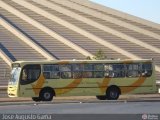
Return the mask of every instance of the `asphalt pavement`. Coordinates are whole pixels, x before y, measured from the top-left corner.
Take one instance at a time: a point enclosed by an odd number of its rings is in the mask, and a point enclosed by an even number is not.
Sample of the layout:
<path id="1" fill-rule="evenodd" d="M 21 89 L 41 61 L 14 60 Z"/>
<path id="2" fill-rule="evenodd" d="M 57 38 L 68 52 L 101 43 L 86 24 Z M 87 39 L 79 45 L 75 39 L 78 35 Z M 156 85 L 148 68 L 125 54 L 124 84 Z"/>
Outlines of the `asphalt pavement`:
<path id="1" fill-rule="evenodd" d="M 40 104 L 38 103 L 34 103 L 30 102 L 30 104 L 26 104 L 22 102 L 21 104 L 16 104 L 12 105 L 10 104 L 2 106 L 0 106 L 0 119 L 12 120 L 9 118 L 16 118 L 14 117 L 21 119 L 28 115 L 31 116 L 37 116 L 39 117 L 43 115 L 49 115 L 48 120 L 50 118 L 53 120 L 122 120 L 143 120 L 142 117 L 152 118 L 152 120 L 159 120 L 160 116 L 160 102 L 155 101 L 153 102 L 109 102 L 89 103 L 81 103 L 83 102 L 75 103 L 61 103 L 59 104 L 51 102 L 43 102 Z M 27 119 L 24 120 L 28 120 L 29 116 Z M 146 120 L 150 120 L 148 119 L 143 119 Z M 47 118 L 43 119 L 47 120 Z M 33 119 L 34 118 L 30 119 L 33 120 Z"/>

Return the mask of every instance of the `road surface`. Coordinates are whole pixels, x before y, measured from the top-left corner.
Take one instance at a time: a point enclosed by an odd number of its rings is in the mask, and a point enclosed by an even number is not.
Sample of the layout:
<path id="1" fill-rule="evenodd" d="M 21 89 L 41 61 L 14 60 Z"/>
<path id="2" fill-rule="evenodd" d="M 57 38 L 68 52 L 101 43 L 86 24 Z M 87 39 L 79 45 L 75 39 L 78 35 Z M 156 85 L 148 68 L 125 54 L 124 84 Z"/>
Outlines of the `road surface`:
<path id="1" fill-rule="evenodd" d="M 74 102 L 70 101 L 72 102 L 61 103 L 47 102 L 38 103 L 30 102 L 23 102 L 19 103 L 19 102 L 13 104 L 9 103 L 0 105 L 0 111 L 1 115 L 0 118 L 4 120 L 6 116 L 6 120 L 9 120 L 7 115 L 13 115 L 17 114 L 20 115 L 24 114 L 31 115 L 33 114 L 38 115 L 40 114 L 51 115 L 52 119 L 59 120 L 108 120 L 112 119 L 113 120 L 117 120 L 121 119 L 126 120 L 130 119 L 131 120 L 143 120 L 142 117 L 150 117 L 150 119 L 159 120 L 160 118 L 160 102 L 158 101 L 138 102 L 116 101 L 110 102 L 106 101 L 100 102 L 89 102 L 91 103 L 84 102 L 86 103 L 80 102 Z M 14 117 L 16 116 L 11 116 Z"/>

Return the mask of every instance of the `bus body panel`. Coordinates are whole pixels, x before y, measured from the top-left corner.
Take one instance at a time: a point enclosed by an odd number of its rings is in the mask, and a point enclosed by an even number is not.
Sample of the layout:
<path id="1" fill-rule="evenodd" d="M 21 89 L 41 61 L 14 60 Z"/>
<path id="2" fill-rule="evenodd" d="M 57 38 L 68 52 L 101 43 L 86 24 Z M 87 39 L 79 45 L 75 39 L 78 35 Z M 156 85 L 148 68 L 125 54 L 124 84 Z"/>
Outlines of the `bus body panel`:
<path id="1" fill-rule="evenodd" d="M 135 81 L 138 81 L 137 78 L 125 78 L 119 79 L 117 78 L 109 80 L 105 79 L 82 79 L 80 83 L 79 80 L 79 79 L 57 79 L 58 80 L 54 79 L 45 80 L 45 82 L 41 88 L 33 88 L 34 84 L 35 86 L 37 82 L 36 82 L 31 85 L 32 84 L 26 85 L 21 85 L 20 87 L 20 91 L 24 91 L 20 93 L 20 96 L 24 97 L 28 97 L 33 96 L 31 97 L 36 97 L 38 96 L 41 89 L 50 86 L 48 87 L 52 87 L 55 90 L 56 96 L 86 96 L 105 95 L 108 87 L 114 85 L 119 87 L 122 93 L 120 94 L 135 94 L 152 93 L 156 93 L 157 91 L 157 90 L 156 86 L 152 86 L 152 77 L 150 78 L 146 78 L 142 84 L 141 81 L 143 80 L 138 80 L 140 81 L 139 86 L 137 83 L 137 86 L 133 85 L 131 85 L 135 83 Z M 38 94 L 36 94 L 35 90 L 39 90 Z M 108 84 L 106 83 L 104 82 L 108 82 Z"/>

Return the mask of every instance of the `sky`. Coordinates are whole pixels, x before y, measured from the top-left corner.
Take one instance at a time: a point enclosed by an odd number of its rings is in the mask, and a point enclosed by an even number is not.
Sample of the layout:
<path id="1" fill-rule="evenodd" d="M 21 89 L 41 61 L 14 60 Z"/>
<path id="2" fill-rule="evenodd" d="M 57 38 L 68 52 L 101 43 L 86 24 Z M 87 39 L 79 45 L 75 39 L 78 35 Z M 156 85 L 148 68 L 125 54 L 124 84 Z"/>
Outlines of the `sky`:
<path id="1" fill-rule="evenodd" d="M 150 21 L 152 21 L 156 23 L 160 24 L 160 0 L 92 0 L 90 1 L 96 2 L 105 6 L 118 10 L 122 11 L 126 13 L 128 13 L 132 15 L 140 17 Z"/>

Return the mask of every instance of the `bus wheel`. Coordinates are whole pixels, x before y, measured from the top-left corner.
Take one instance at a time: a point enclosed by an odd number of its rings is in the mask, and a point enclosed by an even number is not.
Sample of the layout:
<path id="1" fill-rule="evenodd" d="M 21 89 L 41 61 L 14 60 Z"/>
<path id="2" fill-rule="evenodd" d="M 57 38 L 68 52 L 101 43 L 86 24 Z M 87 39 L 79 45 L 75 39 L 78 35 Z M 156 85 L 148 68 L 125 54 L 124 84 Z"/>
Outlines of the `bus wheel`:
<path id="1" fill-rule="evenodd" d="M 105 95 L 103 96 L 96 96 L 97 99 L 102 100 L 106 100 L 107 98 Z"/>
<path id="2" fill-rule="evenodd" d="M 54 94 L 53 89 L 49 88 L 45 88 L 41 90 L 43 91 L 40 92 L 40 97 L 42 101 L 52 101 Z"/>
<path id="3" fill-rule="evenodd" d="M 32 100 L 36 102 L 38 102 L 42 100 L 38 97 L 32 97 Z"/>
<path id="4" fill-rule="evenodd" d="M 108 100 L 117 100 L 119 98 L 120 92 L 119 88 L 115 86 L 111 86 L 113 87 L 109 87 L 107 90 L 106 95 Z"/>

